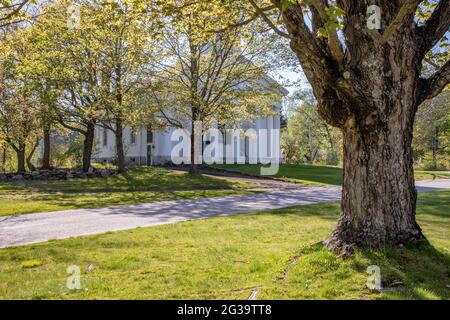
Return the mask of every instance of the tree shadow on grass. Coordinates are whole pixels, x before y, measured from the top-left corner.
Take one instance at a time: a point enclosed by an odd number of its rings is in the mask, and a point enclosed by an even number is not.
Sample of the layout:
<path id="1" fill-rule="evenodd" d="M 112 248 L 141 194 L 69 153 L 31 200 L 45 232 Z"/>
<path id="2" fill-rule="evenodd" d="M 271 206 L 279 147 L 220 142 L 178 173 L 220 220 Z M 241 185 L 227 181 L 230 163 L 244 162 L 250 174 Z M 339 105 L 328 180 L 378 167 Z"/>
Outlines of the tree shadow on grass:
<path id="1" fill-rule="evenodd" d="M 381 271 L 382 289 L 383 295 L 379 298 L 386 299 L 450 299 L 450 288 L 446 287 L 450 284 L 450 256 L 437 249 L 426 241 L 416 243 L 411 243 L 402 248 L 397 249 L 373 250 L 366 250 L 358 253 L 364 260 L 368 260 L 371 264 L 379 266 Z M 354 263 L 355 270 L 361 271 L 361 265 Z"/>
<path id="2" fill-rule="evenodd" d="M 450 284 L 450 256 L 438 250 L 426 241 L 418 243 L 411 243 L 400 249 L 390 249 L 386 250 L 381 254 L 373 251 L 363 253 L 367 258 L 371 260 L 374 264 L 379 263 L 381 270 L 382 282 L 384 298 L 391 299 L 450 299 L 450 289 L 446 286 Z"/>
<path id="3" fill-rule="evenodd" d="M 450 219 L 450 190 L 446 190 L 448 191 L 444 191 L 425 193 L 419 194 L 417 204 L 417 214 L 419 218 L 423 215 L 429 215 L 441 217 Z"/>
<path id="4" fill-rule="evenodd" d="M 426 242 L 420 243 L 412 243 L 400 249 L 368 250 L 357 250 L 353 256 L 345 259 L 339 258 L 328 250 L 320 243 L 300 248 L 289 260 L 286 264 L 286 270 L 276 279 L 282 283 L 282 289 L 278 288 L 286 297 L 298 299 L 400 299 L 450 299 L 450 289 L 446 286 L 450 285 L 450 256 L 445 254 Z M 370 290 L 366 285 L 369 275 L 367 268 L 374 265 L 380 267 L 382 290 Z"/>

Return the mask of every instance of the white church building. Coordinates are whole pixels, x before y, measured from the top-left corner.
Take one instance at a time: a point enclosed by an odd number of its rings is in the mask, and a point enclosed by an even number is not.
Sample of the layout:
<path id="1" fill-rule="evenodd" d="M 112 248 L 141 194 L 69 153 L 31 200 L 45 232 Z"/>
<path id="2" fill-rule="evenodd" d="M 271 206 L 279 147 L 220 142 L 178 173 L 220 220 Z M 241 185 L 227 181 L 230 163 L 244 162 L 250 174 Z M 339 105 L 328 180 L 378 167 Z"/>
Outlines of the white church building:
<path id="1" fill-rule="evenodd" d="M 163 131 L 153 131 L 146 128 L 140 128 L 134 131 L 129 127 L 124 127 L 124 142 L 125 156 L 128 163 L 136 165 L 148 165 L 146 166 L 172 164 L 172 151 L 181 141 L 173 141 L 175 128 L 169 128 Z M 280 137 L 279 133 L 280 125 L 280 116 L 278 115 L 256 120 L 240 128 L 244 130 L 253 129 L 256 135 L 254 138 L 242 135 L 242 139 L 239 142 L 234 138 L 232 156 L 234 164 L 239 162 L 238 158 L 245 158 L 245 163 L 261 163 L 265 161 L 261 158 L 271 158 L 280 159 Z M 99 126 L 96 129 L 96 151 L 94 157 L 95 162 L 114 162 L 116 155 L 115 135 L 112 131 Z M 232 143 L 226 139 L 230 139 L 230 135 L 224 134 L 221 141 L 224 145 L 222 155 L 224 164 L 230 156 L 229 151 L 225 145 Z M 251 143 L 258 147 L 264 143 L 266 144 L 265 151 L 256 150 L 257 158 L 251 153 Z M 203 139 L 203 149 L 210 144 L 210 141 Z M 189 150 L 186 154 L 190 156 Z"/>
<path id="2" fill-rule="evenodd" d="M 238 127 L 243 130 L 254 129 L 249 131 L 256 133 L 250 137 L 242 136 L 242 141 L 238 142 L 229 135 L 224 134 L 221 142 L 224 146 L 221 156 L 223 157 L 223 163 L 229 163 L 230 149 L 233 154 L 234 164 L 245 159 L 245 163 L 267 163 L 267 158 L 271 158 L 280 159 L 281 154 L 280 145 L 280 133 L 279 135 L 281 117 L 282 101 L 278 101 L 272 106 L 275 115 L 251 121 L 245 121 Z M 170 127 L 163 130 L 155 131 L 145 128 L 134 129 L 125 126 L 123 134 L 125 156 L 127 162 L 131 165 L 145 165 L 149 166 L 158 165 L 173 164 L 172 151 L 181 141 L 173 141 L 174 132 L 178 128 Z M 114 162 L 116 157 L 116 149 L 115 136 L 113 132 L 98 125 L 95 132 L 96 146 L 94 156 L 94 161 L 99 162 Z M 203 138 L 203 149 L 212 142 L 208 138 Z M 268 150 L 260 153 L 261 146 L 263 141 L 268 141 L 266 146 L 263 148 Z M 280 86 L 282 96 L 287 95 L 288 91 Z M 233 149 L 225 148 L 233 141 Z M 190 129 L 186 131 L 188 136 L 190 136 Z M 255 148 L 257 148 L 256 152 L 257 156 L 255 160 Z M 186 152 L 190 156 L 190 152 Z"/>

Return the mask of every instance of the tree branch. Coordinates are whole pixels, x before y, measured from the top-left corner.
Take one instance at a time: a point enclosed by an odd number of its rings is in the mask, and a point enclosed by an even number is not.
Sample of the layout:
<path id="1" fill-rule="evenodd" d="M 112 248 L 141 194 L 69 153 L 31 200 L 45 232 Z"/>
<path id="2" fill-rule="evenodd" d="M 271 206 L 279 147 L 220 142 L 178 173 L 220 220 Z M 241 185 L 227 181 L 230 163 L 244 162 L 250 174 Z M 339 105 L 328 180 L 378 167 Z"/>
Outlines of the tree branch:
<path id="1" fill-rule="evenodd" d="M 298 57 L 307 76 L 311 81 L 313 77 L 318 77 L 322 79 L 328 79 L 330 83 L 338 84 L 336 77 L 339 73 L 340 64 L 331 56 L 329 50 L 324 50 L 317 39 L 310 31 L 304 19 L 304 13 L 302 7 L 299 5 L 291 5 L 290 7 L 282 12 L 287 29 L 292 37 L 291 46 Z"/>
<path id="2" fill-rule="evenodd" d="M 15 152 L 19 152 L 19 149 L 14 143 L 7 135 L 5 138 L 5 141 L 13 148 Z"/>
<path id="3" fill-rule="evenodd" d="M 422 0 L 406 0 L 404 4 L 401 7 L 398 13 L 394 19 L 386 29 L 378 40 L 379 44 L 383 45 L 387 43 L 390 39 L 405 23 L 405 19 L 409 14 L 413 17 L 416 9 Z"/>
<path id="4" fill-rule="evenodd" d="M 450 59 L 443 67 L 432 76 L 427 79 L 421 79 L 419 94 L 419 102 L 423 102 L 424 100 L 431 99 L 440 94 L 445 87 L 450 83 Z"/>
<path id="5" fill-rule="evenodd" d="M 422 48 L 422 54 L 425 54 L 434 47 L 439 40 L 443 37 L 450 27 L 450 0 L 441 0 L 429 19 L 428 20 L 425 25 L 420 28 L 419 32 L 421 36 Z"/>
<path id="6" fill-rule="evenodd" d="M 14 16 L 18 14 L 22 8 L 30 1 L 28 0 L 23 0 L 22 2 L 12 5 L 8 7 L 3 7 L 2 10 L 7 9 L 12 9 L 10 12 L 6 13 L 6 15 L 4 16 L 0 16 L 0 21 L 5 21 L 10 19 Z M 14 9 L 11 8 L 15 7 Z"/>
<path id="7" fill-rule="evenodd" d="M 248 0 L 252 6 L 255 10 L 258 15 L 270 26 L 277 34 L 285 38 L 290 39 L 290 35 L 282 31 L 278 28 L 275 25 L 260 7 L 256 4 L 254 0 Z"/>
<path id="8" fill-rule="evenodd" d="M 436 63 L 430 59 L 426 58 L 424 58 L 424 61 L 436 69 L 440 69 L 440 66 Z"/>
<path id="9" fill-rule="evenodd" d="M 255 11 L 255 13 L 248 18 L 238 22 L 233 23 L 228 25 L 224 28 L 213 31 L 219 33 L 226 31 L 230 29 L 237 28 L 248 24 L 258 18 L 261 15 L 259 13 Z M 260 11 L 264 12 L 274 10 L 272 9 L 276 9 L 276 6 L 272 5 L 268 5 L 268 6 L 260 8 Z"/>
<path id="10" fill-rule="evenodd" d="M 341 63 L 343 58 L 343 50 L 338 38 L 336 30 L 330 29 L 332 28 L 327 28 L 328 36 L 328 44 L 331 54 L 335 60 L 339 63 Z M 315 9 L 319 15 L 322 22 L 326 21 L 328 17 L 326 10 L 328 6 L 326 0 L 306 0 L 305 3 L 309 6 Z"/>

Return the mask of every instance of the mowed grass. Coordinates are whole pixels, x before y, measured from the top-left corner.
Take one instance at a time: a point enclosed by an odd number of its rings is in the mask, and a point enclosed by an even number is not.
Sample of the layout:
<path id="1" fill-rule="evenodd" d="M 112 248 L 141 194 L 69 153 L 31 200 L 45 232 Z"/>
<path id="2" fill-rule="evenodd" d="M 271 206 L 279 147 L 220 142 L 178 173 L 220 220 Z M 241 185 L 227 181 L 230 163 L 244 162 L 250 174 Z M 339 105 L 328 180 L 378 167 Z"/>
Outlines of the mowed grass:
<path id="1" fill-rule="evenodd" d="M 286 164 L 281 165 L 277 174 L 273 177 L 297 183 L 309 185 L 342 185 L 342 168 L 334 166 L 324 166 L 304 164 L 292 165 Z M 226 164 L 222 165 L 213 165 L 212 167 L 229 171 L 242 173 L 254 176 L 260 176 L 261 165 L 257 165 L 245 164 L 241 165 L 237 164 Z M 417 181 L 422 180 L 444 179 L 446 178 L 450 179 L 450 172 L 415 171 L 415 177 Z"/>
<path id="2" fill-rule="evenodd" d="M 208 219 L 57 241 L 0 250 L 0 298 L 16 299 L 247 299 L 254 288 L 258 288 L 257 299 L 450 299 L 450 241 L 448 231 L 450 227 L 450 191 L 419 194 L 418 220 L 430 242 L 410 245 L 404 248 L 357 252 L 354 257 L 344 260 L 325 250 L 318 242 L 324 240 L 335 225 L 339 210 L 338 202 L 289 208 L 258 213 Z M 368 275 L 366 271 L 369 265 L 380 265 L 383 288 L 381 292 L 368 289 L 366 285 Z M 67 266 L 80 266 L 82 290 L 70 290 L 66 288 Z"/>
<path id="3" fill-rule="evenodd" d="M 249 187 L 244 184 L 198 175 L 191 175 L 187 173 L 159 168 L 139 167 L 130 170 L 124 174 L 115 175 L 105 178 L 35 181 L 21 181 L 6 183 L 0 183 L 0 215 L 9 215 L 60 210 L 78 208 L 92 208 L 104 206 L 128 204 L 203 197 L 223 196 L 232 194 L 245 193 L 243 189 Z"/>
<path id="4" fill-rule="evenodd" d="M 342 168 L 332 166 L 304 165 L 295 165 L 283 164 L 285 165 L 280 165 L 278 173 L 273 177 L 285 180 L 308 185 L 341 185 L 342 181 Z M 254 176 L 260 176 L 261 169 L 261 165 L 254 164 L 225 164 L 221 165 L 213 165 L 213 167 L 233 172 L 238 172 Z"/>
<path id="5" fill-rule="evenodd" d="M 424 180 L 444 179 L 450 179 L 450 170 L 449 172 L 437 171 L 425 171 L 415 170 L 415 178 L 417 181 Z"/>

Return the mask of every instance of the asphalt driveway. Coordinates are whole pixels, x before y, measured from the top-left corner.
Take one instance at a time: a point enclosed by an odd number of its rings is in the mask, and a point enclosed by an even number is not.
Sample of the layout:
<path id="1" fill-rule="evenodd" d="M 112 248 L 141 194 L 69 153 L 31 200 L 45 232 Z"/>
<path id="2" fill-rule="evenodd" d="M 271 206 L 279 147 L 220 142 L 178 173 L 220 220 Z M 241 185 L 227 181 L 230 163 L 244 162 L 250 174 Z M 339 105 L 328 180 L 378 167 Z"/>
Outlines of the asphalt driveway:
<path id="1" fill-rule="evenodd" d="M 286 207 L 336 201 L 340 199 L 340 187 L 336 186 L 313 187 L 296 185 L 288 183 L 278 183 L 267 192 L 245 195 L 157 202 L 142 204 L 105 207 L 94 209 L 80 209 L 0 217 L 0 248 L 22 245 L 93 234 L 173 223 L 183 221 L 235 214 L 239 213 L 275 209 Z M 450 179 L 445 180 L 423 181 L 417 183 L 417 188 L 419 192 L 450 189 Z"/>

